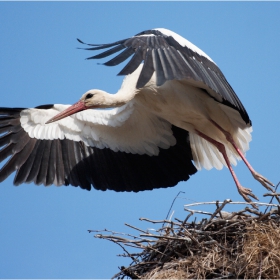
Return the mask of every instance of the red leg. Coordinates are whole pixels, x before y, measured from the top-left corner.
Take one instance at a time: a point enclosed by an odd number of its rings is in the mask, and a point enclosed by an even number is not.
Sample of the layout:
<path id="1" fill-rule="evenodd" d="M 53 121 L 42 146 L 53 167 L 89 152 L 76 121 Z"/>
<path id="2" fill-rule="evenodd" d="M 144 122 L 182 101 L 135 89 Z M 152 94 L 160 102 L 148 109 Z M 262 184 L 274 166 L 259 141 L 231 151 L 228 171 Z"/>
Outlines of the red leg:
<path id="1" fill-rule="evenodd" d="M 259 199 L 253 194 L 251 190 L 246 188 L 242 187 L 238 180 L 237 176 L 236 176 L 228 158 L 225 148 L 223 144 L 211 138 L 197 130 L 196 129 L 196 133 L 200 136 L 214 145 L 220 151 L 224 158 L 229 169 L 237 187 L 238 191 L 240 194 L 247 202 L 252 203 L 251 199 L 247 196 L 250 196 L 257 200 Z"/>
<path id="2" fill-rule="evenodd" d="M 270 181 L 260 174 L 253 169 L 253 168 L 247 160 L 234 141 L 230 133 L 226 131 L 215 122 L 212 120 L 210 120 L 219 130 L 223 132 L 226 137 L 227 140 L 229 141 L 240 156 L 249 169 L 255 179 L 259 181 L 265 188 L 271 191 L 273 191 L 273 189 L 268 186 L 274 186 Z"/>

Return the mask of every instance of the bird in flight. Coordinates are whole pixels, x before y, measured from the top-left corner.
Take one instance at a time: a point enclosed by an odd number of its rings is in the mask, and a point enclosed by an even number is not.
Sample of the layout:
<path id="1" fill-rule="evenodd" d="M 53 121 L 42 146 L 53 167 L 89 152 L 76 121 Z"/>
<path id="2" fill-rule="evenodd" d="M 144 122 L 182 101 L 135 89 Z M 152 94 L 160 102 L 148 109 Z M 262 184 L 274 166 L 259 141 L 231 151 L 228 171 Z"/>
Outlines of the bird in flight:
<path id="1" fill-rule="evenodd" d="M 125 75 L 121 88 L 114 95 L 101 90 L 92 89 L 83 94 L 79 101 L 72 106 L 59 104 L 38 106 L 34 108 L 0 108 L 0 161 L 6 160 L 0 171 L 0 183 L 16 170 L 14 185 L 33 182 L 38 185 L 70 185 L 89 190 L 93 187 L 99 190 L 131 191 L 135 192 L 175 186 L 178 182 L 187 180 L 200 169 L 220 168 L 227 166 L 242 197 L 248 202 L 252 202 L 250 198 L 258 199 L 251 190 L 241 185 L 232 167 L 239 160 L 243 160 L 254 177 L 267 189 L 271 191 L 273 184 L 254 170 L 245 157 L 245 152 L 249 149 L 252 127 L 247 111 L 219 68 L 211 58 L 192 43 L 170 30 L 160 28 L 141 32 L 132 37 L 108 44 L 86 44 L 89 51 L 103 50 L 98 54 L 87 59 L 100 59 L 113 55 L 111 59 L 103 64 L 114 67 L 130 58 L 118 75 Z"/>

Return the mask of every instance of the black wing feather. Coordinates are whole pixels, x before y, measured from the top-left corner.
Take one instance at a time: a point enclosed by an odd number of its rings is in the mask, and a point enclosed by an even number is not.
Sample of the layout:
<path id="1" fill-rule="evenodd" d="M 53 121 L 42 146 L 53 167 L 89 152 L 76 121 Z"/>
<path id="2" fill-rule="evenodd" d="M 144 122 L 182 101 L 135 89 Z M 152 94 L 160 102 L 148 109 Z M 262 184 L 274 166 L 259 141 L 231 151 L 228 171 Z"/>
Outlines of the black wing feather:
<path id="1" fill-rule="evenodd" d="M 143 60 L 144 59 L 142 50 L 141 49 L 141 45 L 136 51 L 134 55 L 131 59 L 126 65 L 118 74 L 119 75 L 127 75 L 135 71 L 140 64 Z"/>
<path id="2" fill-rule="evenodd" d="M 106 51 L 94 56 L 87 58 L 88 59 L 98 59 L 106 57 L 115 53 L 122 50 L 123 49 L 125 49 L 125 46 L 121 45 L 119 45 Z"/>
<path id="3" fill-rule="evenodd" d="M 46 180 L 48 168 L 49 162 L 49 158 L 51 147 L 51 141 L 43 140 L 46 141 L 44 148 L 44 150 L 40 151 L 42 154 L 41 162 L 39 171 L 37 177 L 35 181 L 35 184 L 39 185 L 42 184 L 46 185 Z"/>
<path id="4" fill-rule="evenodd" d="M 7 148 L 11 148 L 9 150 L 9 155 L 12 155 L 6 163 L 1 169 L 0 176 L 0 182 L 10 175 L 11 173 L 21 167 L 26 160 L 28 156 L 28 155 L 32 150 L 34 141 L 30 140 L 31 141 L 26 141 L 27 137 L 23 137 L 26 138 L 21 140 L 26 144 L 24 145 L 20 145 L 20 149 L 16 144 L 11 144 L 7 145 Z M 13 152 L 16 150 L 18 152 Z M 6 150 L 5 148 L 3 152 Z M 2 154 L 2 149 L 1 152 Z M 3 155 L 5 154 L 4 152 Z"/>
<path id="5" fill-rule="evenodd" d="M 131 191 L 135 192 L 157 188 L 175 186 L 178 182 L 189 179 L 189 177 L 197 171 L 192 162 L 192 156 L 188 139 L 188 132 L 173 126 L 172 128 L 174 136 L 178 143 L 168 149 L 160 149 L 159 156 L 140 155 L 122 152 L 115 152 L 107 148 L 101 149 L 86 146 L 83 142 L 75 142 L 67 139 L 41 140 L 34 138 L 30 138 L 23 128 L 18 128 L 20 121 L 20 111 L 11 109 L 0 108 L 0 127 L 2 131 L 0 138 L 0 163 L 8 158 L 8 160 L 0 170 L 0 182 L 4 181 L 11 173 L 16 172 L 14 183 L 16 185 L 33 182 L 39 185 L 41 184 L 48 185 L 54 184 L 58 186 L 65 185 L 79 186 L 84 189 L 89 190 L 93 187 L 100 190 Z M 153 65 L 148 59 L 146 62 L 146 67 L 151 69 Z"/>
<path id="6" fill-rule="evenodd" d="M 51 141 L 50 153 L 49 156 L 48 167 L 46 179 L 46 186 L 52 185 L 54 183 L 55 179 L 56 167 L 57 169 L 56 164 L 57 160 L 56 159 L 56 151 L 57 141 Z"/>
<path id="7" fill-rule="evenodd" d="M 29 183 L 29 182 L 33 181 L 33 176 L 30 180 L 30 177 L 29 180 L 27 179 L 30 175 L 33 165 L 34 167 L 34 163 L 37 153 L 38 153 L 38 149 L 40 142 L 35 140 L 35 146 L 34 146 L 32 151 L 27 159 L 20 169 L 18 169 L 15 177 L 14 182 L 15 185 L 19 185 L 25 182 Z"/>
<path id="8" fill-rule="evenodd" d="M 54 183 L 55 185 L 59 186 L 64 184 L 65 180 L 65 163 L 63 162 L 62 151 L 62 146 L 60 141 L 56 140 L 57 145 L 56 146 L 56 168 L 55 173 L 56 171 L 56 177 Z"/>
<path id="9" fill-rule="evenodd" d="M 74 168 L 75 166 L 76 161 L 74 147 L 74 142 L 69 140 L 66 140 L 66 150 L 68 159 L 69 167 L 69 175 L 68 180 L 69 178 L 69 183 L 74 186 L 78 186 L 79 184 L 79 174 L 77 173 L 77 169 Z"/>
<path id="10" fill-rule="evenodd" d="M 37 152 L 33 155 L 34 157 L 34 161 L 32 167 L 28 176 L 25 182 L 29 183 L 34 182 L 32 181 L 36 182 L 37 178 L 41 165 L 41 163 L 43 155 L 42 150 L 43 152 L 46 144 L 46 140 L 42 140 L 40 141 L 35 141 L 38 142 L 38 152 Z M 24 182 L 24 181 L 20 182 L 19 183 L 19 184 Z M 32 152 L 31 156 L 33 154 Z"/>
<path id="11" fill-rule="evenodd" d="M 164 69 L 158 51 L 158 49 L 154 49 L 152 50 L 153 58 L 153 62 L 156 75 L 157 83 L 158 86 L 162 85 L 165 81 Z"/>
<path id="12" fill-rule="evenodd" d="M 124 61 L 133 54 L 134 54 L 134 50 L 130 47 L 129 47 L 122 52 L 112 59 L 104 63 L 104 65 L 109 66 L 114 66 L 119 64 Z"/>
<path id="13" fill-rule="evenodd" d="M 139 77 L 137 83 L 136 87 L 139 88 L 144 87 L 146 83 L 150 80 L 154 72 L 154 68 L 152 52 L 153 50 L 150 49 L 146 51 L 146 53 L 144 63 Z"/>

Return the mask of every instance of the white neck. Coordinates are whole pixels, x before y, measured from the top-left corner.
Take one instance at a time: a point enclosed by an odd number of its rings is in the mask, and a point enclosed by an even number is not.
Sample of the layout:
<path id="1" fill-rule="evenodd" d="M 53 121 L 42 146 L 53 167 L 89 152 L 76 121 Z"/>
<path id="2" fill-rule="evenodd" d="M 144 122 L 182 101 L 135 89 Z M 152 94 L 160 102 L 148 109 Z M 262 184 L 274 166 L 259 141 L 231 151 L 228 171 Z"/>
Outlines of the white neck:
<path id="1" fill-rule="evenodd" d="M 132 96 L 131 94 L 130 96 L 122 93 L 120 91 L 115 94 L 108 94 L 107 92 L 105 103 L 110 107 L 119 107 L 124 105 L 128 102 L 133 99 L 134 95 Z"/>

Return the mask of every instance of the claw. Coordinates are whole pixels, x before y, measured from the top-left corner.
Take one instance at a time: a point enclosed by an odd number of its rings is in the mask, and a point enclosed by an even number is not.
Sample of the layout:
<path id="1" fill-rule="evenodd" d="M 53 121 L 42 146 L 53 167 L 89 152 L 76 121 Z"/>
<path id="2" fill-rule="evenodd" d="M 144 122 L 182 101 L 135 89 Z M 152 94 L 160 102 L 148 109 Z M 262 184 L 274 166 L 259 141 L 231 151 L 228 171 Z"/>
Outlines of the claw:
<path id="1" fill-rule="evenodd" d="M 258 206 L 255 204 L 254 203 L 254 202 L 249 203 L 251 204 L 251 206 L 257 210 L 259 210 Z"/>
<path id="2" fill-rule="evenodd" d="M 252 201 L 249 197 L 249 196 L 257 200 L 259 200 L 253 193 L 251 189 L 245 188 L 239 185 L 238 187 L 238 191 L 242 197 L 243 197 L 245 201 L 251 204 L 252 206 L 253 207 L 258 210 L 258 208 Z"/>
<path id="3" fill-rule="evenodd" d="M 273 192 L 274 191 L 270 186 L 274 187 L 274 184 L 272 183 L 266 178 L 260 174 L 256 172 L 252 172 L 253 177 L 258 181 L 268 190 Z"/>

